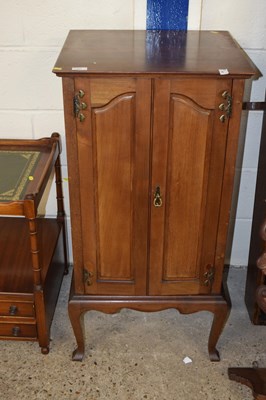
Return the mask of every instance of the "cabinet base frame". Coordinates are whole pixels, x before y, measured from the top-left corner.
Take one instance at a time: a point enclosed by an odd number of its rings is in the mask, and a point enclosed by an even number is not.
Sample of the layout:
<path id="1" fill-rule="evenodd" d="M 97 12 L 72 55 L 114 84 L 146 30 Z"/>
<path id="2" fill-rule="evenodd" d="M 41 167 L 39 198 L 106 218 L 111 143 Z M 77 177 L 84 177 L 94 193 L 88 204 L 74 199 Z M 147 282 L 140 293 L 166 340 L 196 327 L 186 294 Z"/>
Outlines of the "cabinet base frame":
<path id="1" fill-rule="evenodd" d="M 231 307 L 231 303 L 226 284 L 224 281 L 222 294 L 205 295 L 167 296 L 99 296 L 76 294 L 74 292 L 74 284 L 72 280 L 68 309 L 70 319 L 78 347 L 73 352 L 72 361 L 82 361 L 84 356 L 85 349 L 84 330 L 84 316 L 85 312 L 93 310 L 110 314 L 116 313 L 124 308 L 146 312 L 154 312 L 174 308 L 178 310 L 181 314 L 189 314 L 201 311 L 208 311 L 213 313 L 214 315 L 208 342 L 208 347 L 209 357 L 211 361 L 220 361 L 220 356 L 216 346 L 230 313 Z"/>

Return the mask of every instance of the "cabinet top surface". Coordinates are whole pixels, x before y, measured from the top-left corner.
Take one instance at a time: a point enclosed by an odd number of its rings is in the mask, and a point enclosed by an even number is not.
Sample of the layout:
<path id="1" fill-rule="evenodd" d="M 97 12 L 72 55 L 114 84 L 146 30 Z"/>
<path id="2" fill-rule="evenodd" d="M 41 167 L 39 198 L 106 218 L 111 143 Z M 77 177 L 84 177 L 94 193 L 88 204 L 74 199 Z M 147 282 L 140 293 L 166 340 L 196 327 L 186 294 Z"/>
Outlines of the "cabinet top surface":
<path id="1" fill-rule="evenodd" d="M 71 30 L 67 38 L 53 70 L 59 76 L 66 74 L 90 74 L 94 75 L 101 74 L 181 74 L 206 75 L 219 76 L 224 74 L 219 70 L 225 70 L 226 77 L 231 76 L 249 77 L 253 75 L 258 75 L 258 71 L 246 54 L 228 32 L 222 31 L 137 31 L 129 30 L 125 31 L 117 30 Z"/>

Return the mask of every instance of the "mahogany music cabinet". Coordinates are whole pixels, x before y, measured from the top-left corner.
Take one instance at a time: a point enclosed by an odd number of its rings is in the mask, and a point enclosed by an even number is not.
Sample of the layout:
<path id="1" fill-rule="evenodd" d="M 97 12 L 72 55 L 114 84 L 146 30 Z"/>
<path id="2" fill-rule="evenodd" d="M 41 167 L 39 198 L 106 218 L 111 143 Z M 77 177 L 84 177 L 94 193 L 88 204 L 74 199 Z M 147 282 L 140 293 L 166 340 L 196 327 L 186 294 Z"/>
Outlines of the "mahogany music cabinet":
<path id="1" fill-rule="evenodd" d="M 227 231 L 230 212 L 243 94 L 245 80 L 256 74 L 257 70 L 243 51 L 227 32 L 205 31 L 103 31 L 75 30 L 70 32 L 53 70 L 58 76 L 62 76 L 67 146 L 74 266 L 74 275 L 69 302 L 69 313 L 78 346 L 73 355 L 73 360 L 82 360 L 84 353 L 83 316 L 86 311 L 93 310 L 111 313 L 127 308 L 143 311 L 157 311 L 174 307 L 182 313 L 192 313 L 206 309 L 214 314 L 208 347 L 211 360 L 220 360 L 216 345 L 229 313 L 230 303 L 222 284 Z"/>
<path id="2" fill-rule="evenodd" d="M 54 133 L 51 137 L 37 140 L 16 140 L 0 139 L 0 273 L 0 339 L 25 340 L 31 340 L 38 341 L 43 354 L 49 353 L 50 328 L 63 276 L 67 271 L 67 250 L 65 226 L 65 215 L 63 201 L 61 174 L 60 155 L 61 148 L 59 135 Z M 44 218 L 38 214 L 38 208 L 47 185 L 54 174 L 55 170 L 58 213 L 56 218 Z"/>

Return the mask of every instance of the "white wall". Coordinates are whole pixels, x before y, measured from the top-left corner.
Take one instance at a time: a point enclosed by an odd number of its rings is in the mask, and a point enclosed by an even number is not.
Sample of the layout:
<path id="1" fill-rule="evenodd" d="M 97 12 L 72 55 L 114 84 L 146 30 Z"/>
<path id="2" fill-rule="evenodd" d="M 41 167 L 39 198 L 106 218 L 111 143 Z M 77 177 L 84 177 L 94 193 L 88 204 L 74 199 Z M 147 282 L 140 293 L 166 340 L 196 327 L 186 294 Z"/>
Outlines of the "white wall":
<path id="1" fill-rule="evenodd" d="M 0 93 L 0 137 L 19 138 L 36 138 L 50 135 L 54 131 L 60 132 L 64 140 L 64 123 L 62 106 L 61 81 L 51 71 L 69 29 L 146 29 L 146 0 L 69 0 L 23 0 L 9 0 L 8 2 L 0 1 L 0 74 L 1 78 Z M 265 0 L 255 0 L 249 2 L 226 0 L 190 0 L 188 24 L 189 29 L 224 29 L 230 31 L 266 75 L 265 54 L 265 26 L 266 4 Z M 235 264 L 246 264 L 247 260 L 254 186 L 256 173 L 261 116 L 257 113 L 253 113 L 249 120 L 249 126 L 243 168 L 241 190 L 231 262 Z M 265 82 L 264 78 L 253 85 L 252 101 L 264 99 Z M 56 215 L 53 188 L 47 207 L 47 215 Z M 64 180 L 64 190 L 68 216 L 69 214 L 67 180 Z M 63 159 L 63 177 L 67 178 L 66 157 L 64 148 Z M 238 174 L 242 167 L 238 164 Z"/>

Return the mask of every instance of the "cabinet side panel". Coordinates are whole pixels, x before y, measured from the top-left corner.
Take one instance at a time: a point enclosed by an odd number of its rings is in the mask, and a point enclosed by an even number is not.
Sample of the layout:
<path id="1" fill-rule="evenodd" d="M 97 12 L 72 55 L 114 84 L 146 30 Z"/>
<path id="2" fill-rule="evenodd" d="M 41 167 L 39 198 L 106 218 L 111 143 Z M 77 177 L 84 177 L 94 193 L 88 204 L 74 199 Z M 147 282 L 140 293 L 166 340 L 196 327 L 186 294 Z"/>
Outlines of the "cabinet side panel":
<path id="1" fill-rule="evenodd" d="M 220 291 L 221 285 L 225 254 L 227 237 L 228 228 L 230 216 L 233 187 L 235 172 L 235 167 L 239 136 L 244 86 L 245 82 L 241 79 L 235 79 L 233 82 L 231 91 L 232 91 L 233 102 L 232 111 L 232 115 L 229 121 L 229 125 L 227 138 L 227 142 L 224 174 L 222 186 L 220 214 L 219 219 L 219 226 L 217 236 L 217 243 L 215 260 L 216 272 L 215 280 L 213 285 L 212 292 L 216 293 Z"/>
<path id="2" fill-rule="evenodd" d="M 65 77 L 63 80 L 64 111 L 66 134 L 67 155 L 68 165 L 69 192 L 70 202 L 71 225 L 72 247 L 73 251 L 74 271 L 75 293 L 84 293 L 83 274 L 83 259 L 82 236 L 82 220 L 80 210 L 81 206 L 80 203 L 80 186 L 79 171 L 78 154 L 79 152 L 78 147 L 76 119 L 75 119 L 73 111 L 73 97 L 75 93 L 75 81 L 71 78 Z"/>
<path id="3" fill-rule="evenodd" d="M 166 191 L 166 227 L 164 261 L 164 279 L 193 278 L 198 275 L 198 257 L 200 234 L 203 222 L 201 215 L 204 210 L 206 199 L 206 190 L 208 175 L 208 166 L 205 161 L 208 156 L 211 140 L 212 114 L 210 110 L 203 109 L 187 98 L 183 96 L 172 95 L 170 103 L 170 124 L 168 158 L 167 184 Z"/>
<path id="4" fill-rule="evenodd" d="M 93 131 L 94 153 L 94 166 L 97 179 L 96 195 L 97 241 L 98 279 L 133 279 L 131 267 L 132 241 L 132 184 L 134 173 L 134 134 L 135 94 L 126 94 L 120 96 L 112 101 L 105 107 L 93 109 Z"/>

